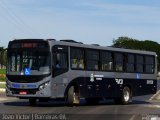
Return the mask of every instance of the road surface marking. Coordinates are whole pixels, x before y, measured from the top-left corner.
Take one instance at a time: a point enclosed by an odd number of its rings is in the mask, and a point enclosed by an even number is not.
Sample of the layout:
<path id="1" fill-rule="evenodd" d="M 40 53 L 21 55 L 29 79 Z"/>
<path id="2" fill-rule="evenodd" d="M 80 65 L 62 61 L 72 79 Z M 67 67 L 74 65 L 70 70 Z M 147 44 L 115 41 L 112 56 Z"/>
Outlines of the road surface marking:
<path id="1" fill-rule="evenodd" d="M 129 120 L 134 120 L 136 116 L 137 115 L 133 115 Z"/>
<path id="2" fill-rule="evenodd" d="M 0 98 L 0 102 L 2 102 L 8 100 L 7 98 Z"/>
<path id="3" fill-rule="evenodd" d="M 159 99 L 160 93 L 160 89 L 157 93 L 152 96 L 149 100 L 157 99 L 155 97 L 159 96 L 158 97 Z"/>
<path id="4" fill-rule="evenodd" d="M 160 108 L 160 105 L 145 105 L 144 107 L 156 108 Z"/>

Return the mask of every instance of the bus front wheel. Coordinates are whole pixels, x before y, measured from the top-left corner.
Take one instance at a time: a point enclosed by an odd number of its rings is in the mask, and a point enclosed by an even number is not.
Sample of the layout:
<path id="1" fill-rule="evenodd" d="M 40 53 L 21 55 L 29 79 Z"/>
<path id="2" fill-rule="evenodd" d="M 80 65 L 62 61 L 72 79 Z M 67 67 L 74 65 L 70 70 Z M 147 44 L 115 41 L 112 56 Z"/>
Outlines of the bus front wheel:
<path id="1" fill-rule="evenodd" d="M 75 89 L 75 86 L 71 86 L 68 90 L 68 98 L 67 96 L 68 103 L 70 106 L 77 105 L 79 105 L 80 101 L 79 93 L 77 89 Z"/>

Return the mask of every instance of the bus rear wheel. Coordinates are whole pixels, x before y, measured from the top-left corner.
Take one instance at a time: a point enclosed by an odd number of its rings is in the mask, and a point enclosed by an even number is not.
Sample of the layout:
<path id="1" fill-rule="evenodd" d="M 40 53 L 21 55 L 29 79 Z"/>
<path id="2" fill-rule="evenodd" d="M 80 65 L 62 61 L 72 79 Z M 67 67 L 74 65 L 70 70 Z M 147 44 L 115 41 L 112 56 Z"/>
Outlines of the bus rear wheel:
<path id="1" fill-rule="evenodd" d="M 131 93 L 132 93 L 130 89 L 131 88 L 125 87 L 124 87 L 122 92 L 122 96 L 119 98 L 115 98 L 115 103 L 117 104 L 121 104 L 125 105 L 129 104 L 130 100 L 131 102 L 132 97 Z"/>
<path id="2" fill-rule="evenodd" d="M 36 102 L 37 102 L 36 98 L 30 98 L 29 101 L 30 106 L 36 106 Z"/>
<path id="3" fill-rule="evenodd" d="M 67 99 L 69 106 L 78 105 L 79 105 L 80 101 L 80 98 L 79 93 L 77 89 L 75 89 L 75 86 L 71 86 L 68 90 L 68 94 Z"/>

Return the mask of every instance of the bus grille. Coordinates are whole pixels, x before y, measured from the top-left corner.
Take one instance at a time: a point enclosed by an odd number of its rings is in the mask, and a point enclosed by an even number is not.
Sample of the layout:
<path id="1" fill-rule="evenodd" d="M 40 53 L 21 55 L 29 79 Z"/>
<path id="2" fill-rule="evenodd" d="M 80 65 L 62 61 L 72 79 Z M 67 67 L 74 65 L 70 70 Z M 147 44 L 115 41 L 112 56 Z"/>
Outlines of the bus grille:
<path id="1" fill-rule="evenodd" d="M 12 88 L 10 89 L 12 92 L 12 94 L 18 94 L 22 91 L 28 92 L 26 93 L 28 94 L 37 94 L 35 93 L 39 90 L 37 89 L 16 89 Z"/>
<path id="2" fill-rule="evenodd" d="M 8 80 L 12 82 L 21 83 L 33 83 L 41 81 L 45 76 L 11 76 L 7 75 Z"/>

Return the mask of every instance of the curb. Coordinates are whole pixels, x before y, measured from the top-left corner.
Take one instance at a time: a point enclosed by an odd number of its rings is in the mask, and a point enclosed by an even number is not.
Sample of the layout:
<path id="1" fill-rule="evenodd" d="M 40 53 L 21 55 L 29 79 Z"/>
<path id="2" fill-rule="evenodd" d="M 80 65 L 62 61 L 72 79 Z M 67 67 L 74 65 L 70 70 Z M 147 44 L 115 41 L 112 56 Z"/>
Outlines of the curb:
<path id="1" fill-rule="evenodd" d="M 160 100 L 160 89 L 157 93 L 152 96 L 149 100 Z"/>

